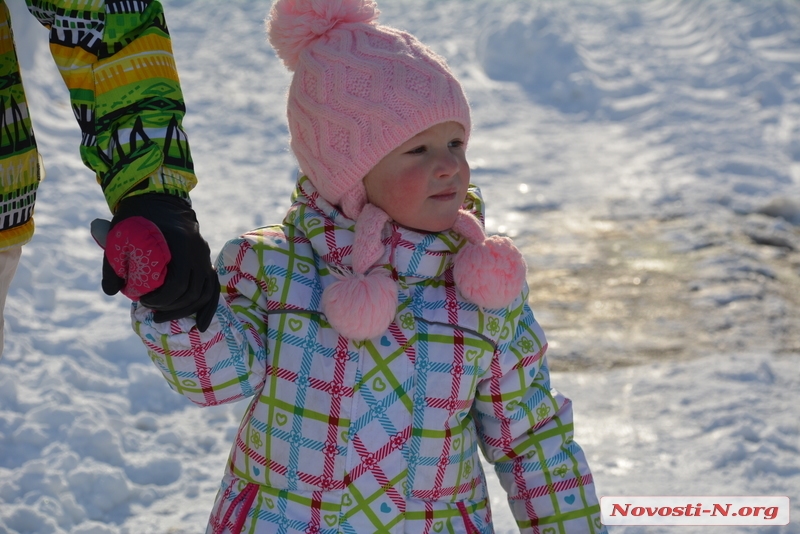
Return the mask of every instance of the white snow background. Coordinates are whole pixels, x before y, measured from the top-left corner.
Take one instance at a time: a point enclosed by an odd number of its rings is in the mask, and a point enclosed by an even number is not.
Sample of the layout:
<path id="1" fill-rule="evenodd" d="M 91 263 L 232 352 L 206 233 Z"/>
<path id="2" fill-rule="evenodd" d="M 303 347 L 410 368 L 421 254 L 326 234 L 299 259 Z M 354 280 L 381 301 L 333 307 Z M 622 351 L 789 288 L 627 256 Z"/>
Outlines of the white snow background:
<path id="1" fill-rule="evenodd" d="M 487 201 L 489 230 L 514 236 L 528 259 L 534 311 L 548 334 L 554 386 L 574 400 L 576 439 L 588 453 L 599 495 L 787 495 L 800 506 L 800 199 L 800 1 L 650 0 L 620 1 L 383 0 L 381 22 L 410 31 L 445 57 L 463 83 L 473 107 L 475 125 L 468 156 Z M 101 192 L 77 154 L 80 137 L 64 87 L 46 47 L 46 33 L 24 9 L 23 0 L 9 0 L 35 129 L 47 171 L 36 207 L 37 236 L 27 245 L 6 306 L 6 348 L 0 364 L 0 533 L 202 533 L 244 403 L 201 410 L 170 390 L 131 331 L 126 299 L 105 297 L 99 289 L 101 252 L 88 234 L 91 219 L 109 216 Z M 200 183 L 192 195 L 203 232 L 215 256 L 225 241 L 250 228 L 280 221 L 288 205 L 296 165 L 288 150 L 284 100 L 289 75 L 266 42 L 262 23 L 270 2 L 251 0 L 164 1 L 188 109 L 185 121 Z M 497 533 L 515 532 L 501 489 L 490 472 Z M 698 532 L 697 527 L 611 527 L 612 533 Z M 717 527 L 713 532 L 800 532 L 797 521 L 782 527 Z"/>

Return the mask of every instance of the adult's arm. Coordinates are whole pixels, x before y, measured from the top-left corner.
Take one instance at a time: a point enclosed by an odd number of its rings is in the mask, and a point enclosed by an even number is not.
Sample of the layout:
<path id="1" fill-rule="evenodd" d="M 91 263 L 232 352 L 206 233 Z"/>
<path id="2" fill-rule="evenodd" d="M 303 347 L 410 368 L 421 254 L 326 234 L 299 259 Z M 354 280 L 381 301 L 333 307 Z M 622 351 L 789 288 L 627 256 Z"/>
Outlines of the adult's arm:
<path id="1" fill-rule="evenodd" d="M 210 261 L 210 249 L 202 237 L 187 195 L 196 183 L 188 141 L 181 127 L 185 107 L 162 5 L 156 0 L 94 0 L 90 2 L 26 0 L 29 10 L 49 31 L 50 50 L 69 91 L 72 108 L 82 131 L 80 153 L 85 164 L 94 171 L 113 214 L 112 227 L 128 217 L 141 216 L 156 224 L 161 231 L 172 256 L 162 287 L 142 296 L 142 302 L 157 311 L 156 320 L 164 321 L 196 314 L 199 329 L 205 331 L 216 308 L 219 285 Z M 111 269 L 106 254 L 103 271 L 103 290 L 110 296 L 124 289 L 127 282 Z"/>
<path id="2" fill-rule="evenodd" d="M 78 10 L 75 1 L 26 0 L 29 10 L 49 31 L 50 50 L 69 91 L 72 108 L 83 134 L 80 149 L 83 162 L 94 171 L 111 211 L 115 212 L 120 201 L 127 196 L 149 193 L 164 193 L 186 198 L 196 182 L 188 141 L 181 126 L 185 107 L 162 5 L 156 0 L 114 0 L 81 2 Z"/>
<path id="3" fill-rule="evenodd" d="M 40 169 L 37 149 L 29 115 L 12 34 L 9 12 L 4 0 L 0 0 L 0 252 L 23 245 L 31 239 L 34 229 L 32 215 L 38 186 L 40 179 Z"/>

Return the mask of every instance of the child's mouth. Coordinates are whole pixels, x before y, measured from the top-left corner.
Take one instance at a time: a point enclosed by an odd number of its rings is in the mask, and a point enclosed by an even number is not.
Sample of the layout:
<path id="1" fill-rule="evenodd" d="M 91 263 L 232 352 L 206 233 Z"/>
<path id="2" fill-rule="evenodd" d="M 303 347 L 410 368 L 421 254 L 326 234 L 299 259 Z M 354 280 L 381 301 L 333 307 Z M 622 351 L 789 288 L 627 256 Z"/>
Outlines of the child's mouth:
<path id="1" fill-rule="evenodd" d="M 454 192 L 447 192 L 435 195 L 432 195 L 430 198 L 437 201 L 447 201 L 452 200 L 456 197 L 456 192 L 452 191 Z"/>

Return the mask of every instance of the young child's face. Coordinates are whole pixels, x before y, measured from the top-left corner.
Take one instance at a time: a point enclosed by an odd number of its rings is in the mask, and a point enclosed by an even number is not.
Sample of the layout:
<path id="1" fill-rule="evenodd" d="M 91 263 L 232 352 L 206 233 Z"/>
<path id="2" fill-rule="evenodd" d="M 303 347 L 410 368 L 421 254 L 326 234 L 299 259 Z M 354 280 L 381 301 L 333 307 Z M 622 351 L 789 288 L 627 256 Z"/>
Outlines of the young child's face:
<path id="1" fill-rule="evenodd" d="M 412 229 L 430 232 L 440 232 L 451 228 L 455 221 L 457 213 L 466 197 L 470 176 L 470 171 L 465 154 L 465 130 L 458 122 L 447 122 L 438 124 L 419 133 L 385 156 L 363 179 L 369 202 L 384 210 L 396 223 Z"/>

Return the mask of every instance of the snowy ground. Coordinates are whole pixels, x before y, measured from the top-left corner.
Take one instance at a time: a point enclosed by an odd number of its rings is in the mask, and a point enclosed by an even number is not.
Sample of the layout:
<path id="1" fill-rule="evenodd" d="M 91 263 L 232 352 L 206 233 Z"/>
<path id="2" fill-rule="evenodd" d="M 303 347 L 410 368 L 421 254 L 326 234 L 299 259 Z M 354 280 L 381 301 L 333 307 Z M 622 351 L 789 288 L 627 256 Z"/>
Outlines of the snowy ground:
<path id="1" fill-rule="evenodd" d="M 800 504 L 800 192 L 800 3 L 793 1 L 619 1 L 383 0 L 381 21 L 409 30 L 448 58 L 472 101 L 475 126 L 469 153 L 474 179 L 488 199 L 490 230 L 514 236 L 529 260 L 533 309 L 548 334 L 554 385 L 575 401 L 577 439 L 587 451 L 600 495 L 786 495 Z M 126 301 L 99 292 L 100 252 L 88 234 L 89 221 L 107 213 L 99 189 L 77 155 L 79 137 L 65 91 L 47 51 L 45 33 L 23 9 L 23 0 L 9 0 L 36 132 L 47 167 L 36 211 L 37 235 L 26 249 L 7 304 L 6 349 L 0 364 L 0 533 L 196 533 L 203 529 L 243 404 L 202 410 L 190 406 L 167 388 L 130 331 Z M 189 111 L 186 123 L 201 184 L 193 194 L 203 232 L 215 253 L 226 240 L 251 227 L 278 221 L 286 209 L 295 165 L 287 149 L 283 99 L 289 76 L 264 40 L 262 21 L 269 2 L 166 0 L 166 8 Z M 514 532 L 502 495 L 494 493 L 497 532 Z M 612 533 L 694 531 L 691 527 L 615 528 Z M 800 532 L 797 522 L 784 527 L 723 529 L 727 532 Z"/>

